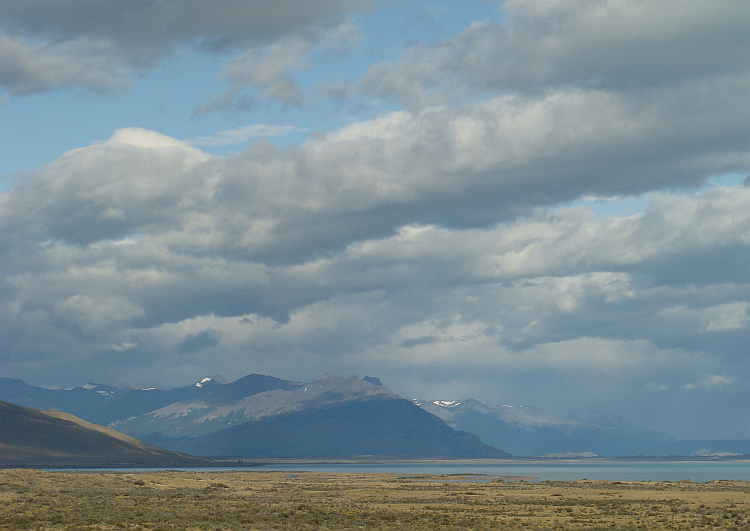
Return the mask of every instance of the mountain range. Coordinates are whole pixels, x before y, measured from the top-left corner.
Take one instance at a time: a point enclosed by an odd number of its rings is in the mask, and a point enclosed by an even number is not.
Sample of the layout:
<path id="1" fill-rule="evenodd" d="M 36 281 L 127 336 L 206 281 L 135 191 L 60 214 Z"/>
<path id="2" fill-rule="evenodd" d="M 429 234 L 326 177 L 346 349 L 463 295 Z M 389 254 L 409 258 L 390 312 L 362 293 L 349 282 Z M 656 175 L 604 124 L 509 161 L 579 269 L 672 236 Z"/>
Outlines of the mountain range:
<path id="1" fill-rule="evenodd" d="M 484 443 L 475 435 L 453 429 L 438 418 L 381 385 L 378 380 L 326 375 L 310 383 L 304 384 L 261 375 L 250 375 L 227 384 L 218 378 L 205 378 L 193 385 L 172 389 L 135 389 L 127 385 L 111 386 L 89 384 L 69 390 L 52 390 L 30 386 L 19 380 L 0 378 L 0 399 L 38 408 L 62 410 L 97 424 L 105 424 L 121 432 L 166 449 L 204 456 L 279 457 L 322 457 L 376 455 L 430 457 L 506 458 L 511 454 Z"/>
<path id="2" fill-rule="evenodd" d="M 63 411 L 168 450 L 203 456 L 291 457 L 323 457 L 377 455 L 425 457 L 503 458 L 512 456 L 553 456 L 557 457 L 706 455 L 750 452 L 750 441 L 678 441 L 666 433 L 640 428 L 611 413 L 574 412 L 563 417 L 533 406 L 508 406 L 476 401 L 407 400 L 384 386 L 379 379 L 325 375 L 310 383 L 294 382 L 264 375 L 252 374 L 231 382 L 219 377 L 206 377 L 191 385 L 169 389 L 138 389 L 126 384 L 116 385 L 89 384 L 64 391 L 32 386 L 16 379 L 0 378 L 0 400 L 40 409 Z"/>

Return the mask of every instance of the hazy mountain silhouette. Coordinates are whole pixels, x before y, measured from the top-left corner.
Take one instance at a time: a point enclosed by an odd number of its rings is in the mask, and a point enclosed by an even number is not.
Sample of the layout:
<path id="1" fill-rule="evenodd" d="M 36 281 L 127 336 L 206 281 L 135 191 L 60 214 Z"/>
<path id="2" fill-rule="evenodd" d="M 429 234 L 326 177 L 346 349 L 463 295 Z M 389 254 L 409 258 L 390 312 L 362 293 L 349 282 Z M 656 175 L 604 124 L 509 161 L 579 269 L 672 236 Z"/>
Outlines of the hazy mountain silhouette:
<path id="1" fill-rule="evenodd" d="M 652 446 L 674 442 L 674 438 L 665 433 L 641 428 L 629 423 L 613 413 L 574 412 L 565 418 L 533 406 L 505 406 L 471 400 L 461 401 L 415 401 L 420 407 L 442 418 L 449 426 L 478 435 L 483 442 L 496 446 L 500 444 L 515 456 L 535 456 L 553 454 L 594 454 L 598 456 L 623 456 L 644 455 Z"/>

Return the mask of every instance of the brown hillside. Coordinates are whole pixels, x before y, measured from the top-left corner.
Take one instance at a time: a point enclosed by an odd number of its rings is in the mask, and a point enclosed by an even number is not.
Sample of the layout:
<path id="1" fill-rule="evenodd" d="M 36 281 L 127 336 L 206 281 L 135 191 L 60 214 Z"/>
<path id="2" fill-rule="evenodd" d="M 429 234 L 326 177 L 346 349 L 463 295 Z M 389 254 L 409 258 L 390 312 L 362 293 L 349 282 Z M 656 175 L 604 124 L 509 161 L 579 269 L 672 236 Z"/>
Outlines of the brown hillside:
<path id="1" fill-rule="evenodd" d="M 0 401 L 0 467 L 92 467 L 131 466 L 154 467 L 181 466 L 210 466 L 210 461 L 167 451 L 132 438 L 105 427 L 92 424 L 65 413 L 55 412 L 44 413 L 34 409 Z"/>

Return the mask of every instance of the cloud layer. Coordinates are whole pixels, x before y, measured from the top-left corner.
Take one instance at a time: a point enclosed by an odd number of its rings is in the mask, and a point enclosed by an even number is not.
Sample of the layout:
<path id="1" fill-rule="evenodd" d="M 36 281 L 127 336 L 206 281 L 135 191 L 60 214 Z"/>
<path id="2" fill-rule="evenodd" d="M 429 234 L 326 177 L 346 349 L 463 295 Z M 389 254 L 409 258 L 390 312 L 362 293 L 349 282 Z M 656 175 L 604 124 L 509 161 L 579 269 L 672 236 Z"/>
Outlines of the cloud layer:
<path id="1" fill-rule="evenodd" d="M 402 60 L 395 64 L 389 61 L 373 65 L 361 82 L 360 89 L 370 93 L 401 99 L 412 106 L 433 102 L 468 91 L 490 92 L 511 91 L 544 91 L 552 87 L 576 86 L 597 89 L 641 92 L 669 85 L 677 85 L 692 80 L 747 73 L 750 61 L 745 53 L 750 43 L 745 24 L 750 10 L 743 0 L 721 0 L 710 5 L 700 0 L 618 1 L 571 0 L 550 2 L 532 0 L 506 0 L 502 5 L 506 22 L 477 21 L 450 40 L 433 45 L 418 44 L 409 49 Z"/>
<path id="2" fill-rule="evenodd" d="M 505 1 L 496 20 L 475 22 L 444 42 L 406 46 L 401 58 L 377 62 L 342 91 L 345 106 L 371 96 L 392 102 L 393 108 L 279 148 L 273 136 L 305 132 L 305 127 L 254 124 L 188 142 L 139 127 L 119 128 L 108 140 L 80 147 L 22 176 L 21 183 L 0 193 L 0 327 L 2 372 L 45 385 L 69 385 L 118 378 L 143 386 L 183 384 L 201 375 L 222 373 L 231 378 L 255 371 L 304 381 L 325 372 L 375 374 L 396 391 L 412 396 L 525 402 L 562 411 L 595 406 L 613 409 L 644 425 L 687 437 L 750 437 L 747 346 L 750 342 L 750 220 L 749 51 L 746 1 Z M 1 1 L 0 84 L 15 96 L 74 85 L 117 94 L 130 72 L 189 47 L 208 53 L 232 49 L 236 55 L 216 69 L 233 87 L 197 113 L 236 108 L 243 87 L 257 87 L 259 101 L 275 100 L 299 108 L 314 106 L 321 93 L 289 76 L 290 70 L 312 68 L 311 54 L 342 47 L 354 49 L 367 35 L 345 16 L 370 2 L 219 2 L 129 2 L 113 7 L 104 2 L 26 1 Z M 214 156 L 200 149 L 260 137 L 241 152 Z M 616 212 L 611 204 L 635 196 L 647 205 L 632 213 Z M 598 212 L 577 200 L 597 197 Z"/>

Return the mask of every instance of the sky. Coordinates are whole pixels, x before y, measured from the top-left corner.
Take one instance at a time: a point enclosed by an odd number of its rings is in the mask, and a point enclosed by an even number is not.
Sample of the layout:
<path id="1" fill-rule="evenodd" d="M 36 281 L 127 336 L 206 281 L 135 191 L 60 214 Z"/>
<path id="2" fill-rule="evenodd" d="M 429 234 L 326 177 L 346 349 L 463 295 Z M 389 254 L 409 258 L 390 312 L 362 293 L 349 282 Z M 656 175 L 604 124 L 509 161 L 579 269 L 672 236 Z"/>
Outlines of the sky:
<path id="1" fill-rule="evenodd" d="M 219 373 L 231 380 L 255 372 L 306 383 L 326 373 L 376 377 L 403 397 L 533 405 L 561 414 L 577 410 L 614 411 L 630 422 L 687 439 L 750 438 L 750 4 L 745 0 L 136 0 L 0 0 L 0 374 L 40 386 L 66 388 L 91 382 L 152 387 L 182 386 Z"/>

